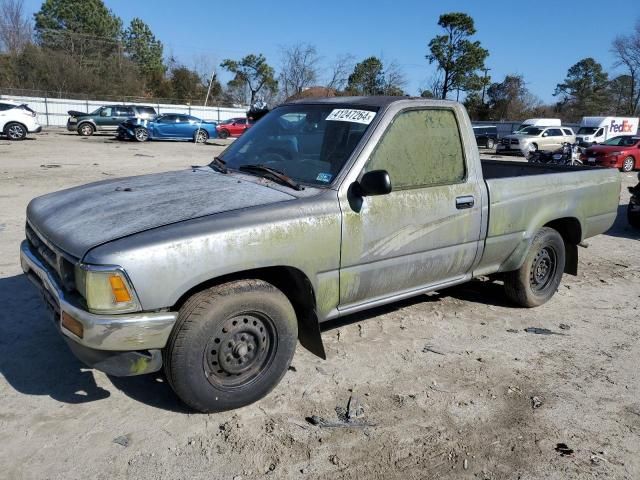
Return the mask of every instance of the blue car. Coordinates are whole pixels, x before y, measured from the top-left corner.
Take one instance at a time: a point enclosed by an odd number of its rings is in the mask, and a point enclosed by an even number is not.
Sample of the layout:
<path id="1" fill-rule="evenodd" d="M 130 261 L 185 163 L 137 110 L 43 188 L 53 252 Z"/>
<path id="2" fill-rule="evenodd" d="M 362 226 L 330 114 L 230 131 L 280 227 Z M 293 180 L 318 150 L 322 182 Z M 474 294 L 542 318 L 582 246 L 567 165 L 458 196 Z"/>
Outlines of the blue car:
<path id="1" fill-rule="evenodd" d="M 208 141 L 207 139 L 217 137 L 216 122 L 209 122 L 189 115 L 168 113 L 161 115 L 149 120 L 133 118 L 127 120 L 118 126 L 116 137 L 120 139 L 134 139 L 141 142 L 149 140 L 189 140 L 200 143 Z"/>

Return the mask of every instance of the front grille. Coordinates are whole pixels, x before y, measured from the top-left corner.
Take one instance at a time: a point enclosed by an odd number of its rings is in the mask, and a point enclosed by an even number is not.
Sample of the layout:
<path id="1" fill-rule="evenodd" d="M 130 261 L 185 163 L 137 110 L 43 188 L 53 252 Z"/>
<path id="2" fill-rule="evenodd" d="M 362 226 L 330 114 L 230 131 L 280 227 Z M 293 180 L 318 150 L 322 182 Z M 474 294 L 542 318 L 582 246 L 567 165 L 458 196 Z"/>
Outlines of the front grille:
<path id="1" fill-rule="evenodd" d="M 50 247 L 28 222 L 25 229 L 27 240 L 32 248 L 32 250 L 39 258 L 42 261 L 50 267 L 55 275 L 57 280 L 63 287 L 66 291 L 71 292 L 75 291 L 74 272 L 74 263 L 69 260 L 61 253 Z"/>
<path id="2" fill-rule="evenodd" d="M 519 144 L 519 140 L 517 139 L 511 139 L 511 142 L 510 140 L 511 145 L 517 145 Z"/>
<path id="3" fill-rule="evenodd" d="M 508 145 L 509 143 L 509 139 L 505 138 L 501 140 L 501 143 L 504 145 Z"/>

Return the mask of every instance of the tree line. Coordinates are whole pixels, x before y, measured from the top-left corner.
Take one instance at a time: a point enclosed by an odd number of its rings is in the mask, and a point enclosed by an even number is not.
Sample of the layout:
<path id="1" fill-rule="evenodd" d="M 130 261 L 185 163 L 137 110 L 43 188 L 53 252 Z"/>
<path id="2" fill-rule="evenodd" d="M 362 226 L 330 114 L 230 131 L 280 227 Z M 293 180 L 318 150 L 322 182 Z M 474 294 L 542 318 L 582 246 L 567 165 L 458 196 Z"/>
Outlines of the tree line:
<path id="1" fill-rule="evenodd" d="M 62 96 L 81 94 L 99 97 L 171 99 L 182 102 L 202 103 L 209 89 L 212 100 L 221 105 L 251 104 L 261 99 L 271 105 L 302 96 L 363 95 L 407 95 L 405 74 L 397 63 L 373 56 L 358 61 L 351 55 L 343 54 L 328 62 L 322 58 L 313 44 L 301 43 L 281 47 L 278 70 L 261 54 L 250 54 L 238 59 L 227 58 L 215 66 L 203 59 L 198 66 L 186 66 L 171 56 L 166 57 L 163 44 L 141 18 L 135 18 L 127 25 L 99 0 L 45 0 L 32 19 L 25 15 L 23 0 L 0 0 L 0 87 L 57 92 Z M 425 60 L 435 66 L 435 73 L 419 93 L 421 97 L 462 100 L 474 120 L 516 119 L 531 116 L 552 116 L 574 121 L 585 115 L 635 115 L 639 114 L 640 86 L 640 19 L 630 34 L 617 37 L 610 46 L 615 67 L 625 72 L 612 77 L 594 58 L 584 58 L 568 69 L 565 79 L 558 84 L 554 92 L 557 102 L 545 104 L 528 90 L 526 80 L 519 74 L 508 74 L 500 81 L 493 81 L 486 66 L 489 53 L 475 37 L 476 31 L 473 19 L 465 13 L 452 12 L 440 15 L 437 24 L 441 32 L 428 42 Z M 212 71 L 221 69 L 229 73 L 232 79 L 223 86 Z"/>

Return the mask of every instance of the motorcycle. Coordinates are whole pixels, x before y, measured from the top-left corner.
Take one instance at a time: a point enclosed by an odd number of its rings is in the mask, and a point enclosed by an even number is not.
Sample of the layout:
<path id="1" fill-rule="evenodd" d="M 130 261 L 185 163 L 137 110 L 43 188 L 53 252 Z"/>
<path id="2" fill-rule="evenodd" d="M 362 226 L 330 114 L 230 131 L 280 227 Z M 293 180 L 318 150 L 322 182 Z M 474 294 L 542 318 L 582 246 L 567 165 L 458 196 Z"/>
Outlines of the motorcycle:
<path id="1" fill-rule="evenodd" d="M 564 142 L 561 148 L 552 152 L 538 150 L 530 154 L 528 158 L 527 158 L 530 163 L 535 163 L 561 165 L 582 165 L 581 156 L 584 150 L 577 144 L 571 144 L 567 142 Z"/>
<path id="2" fill-rule="evenodd" d="M 631 193 L 631 197 L 629 203 L 627 207 L 627 218 L 629 223 L 632 227 L 640 229 L 640 172 L 638 176 L 639 183 L 633 187 L 628 187 L 629 192 Z"/>

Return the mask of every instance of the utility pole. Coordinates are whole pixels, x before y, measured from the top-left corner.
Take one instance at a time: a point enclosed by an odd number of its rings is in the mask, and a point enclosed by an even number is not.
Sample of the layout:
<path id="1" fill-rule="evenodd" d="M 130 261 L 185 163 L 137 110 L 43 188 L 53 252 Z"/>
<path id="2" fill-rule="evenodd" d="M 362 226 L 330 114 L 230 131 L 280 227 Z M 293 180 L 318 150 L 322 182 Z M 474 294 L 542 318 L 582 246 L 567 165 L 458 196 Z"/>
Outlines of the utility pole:
<path id="1" fill-rule="evenodd" d="M 484 106 L 485 92 L 486 84 L 488 73 L 491 69 L 486 67 L 482 69 L 484 72 L 483 84 L 482 93 L 482 103 Z"/>

